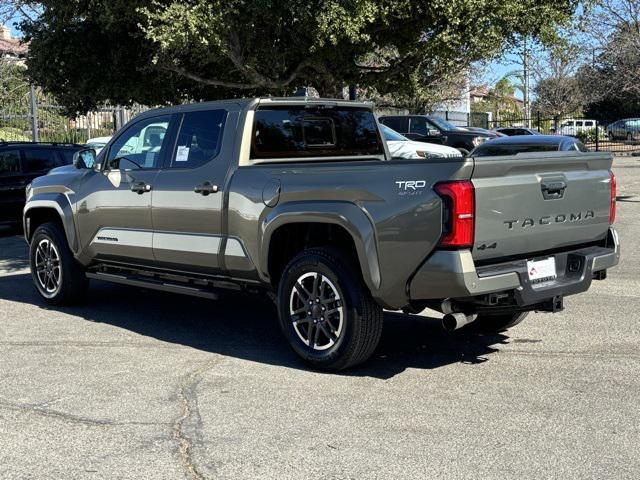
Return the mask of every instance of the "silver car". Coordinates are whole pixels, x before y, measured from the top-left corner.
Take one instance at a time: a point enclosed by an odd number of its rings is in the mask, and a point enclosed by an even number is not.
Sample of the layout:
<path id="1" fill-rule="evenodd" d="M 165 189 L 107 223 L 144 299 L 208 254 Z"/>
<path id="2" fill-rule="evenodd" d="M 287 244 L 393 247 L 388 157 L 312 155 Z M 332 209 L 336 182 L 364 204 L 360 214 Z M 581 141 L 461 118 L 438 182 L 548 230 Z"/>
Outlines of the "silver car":
<path id="1" fill-rule="evenodd" d="M 640 118 L 630 118 L 628 119 L 621 119 L 607 126 L 607 135 L 610 141 L 619 140 L 633 141 L 640 138 Z"/>

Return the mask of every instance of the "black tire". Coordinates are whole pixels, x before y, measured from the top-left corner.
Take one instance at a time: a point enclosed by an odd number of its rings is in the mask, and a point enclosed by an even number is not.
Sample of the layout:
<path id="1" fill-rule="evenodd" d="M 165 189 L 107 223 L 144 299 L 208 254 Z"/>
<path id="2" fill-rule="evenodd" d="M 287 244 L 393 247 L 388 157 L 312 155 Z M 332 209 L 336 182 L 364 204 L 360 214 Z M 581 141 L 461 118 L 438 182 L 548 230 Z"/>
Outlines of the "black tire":
<path id="1" fill-rule="evenodd" d="M 476 320 L 468 326 L 474 331 L 484 333 L 497 333 L 511 328 L 522 322 L 527 316 L 529 312 L 519 312 L 517 313 L 502 315 L 492 315 L 480 314 Z"/>
<path id="2" fill-rule="evenodd" d="M 364 362 L 372 355 L 380 340 L 383 324 L 383 310 L 373 299 L 361 276 L 341 252 L 330 248 L 315 248 L 300 252 L 285 268 L 278 290 L 278 310 L 281 329 L 295 352 L 305 361 L 317 369 L 337 371 L 348 368 Z M 304 297 L 315 303 L 322 295 L 318 291 L 329 292 L 327 297 L 331 297 L 331 292 L 335 292 L 340 300 L 330 306 L 329 301 L 322 300 L 319 307 L 308 307 Z M 327 315 L 332 315 L 328 310 L 326 314 L 316 311 L 311 315 L 312 309 L 293 316 L 294 302 L 298 302 L 297 308 L 319 308 L 325 304 L 329 310 L 339 310 L 331 320 Z M 313 281 L 311 292 L 301 293 L 301 289 L 296 289 L 296 284 L 302 277 L 308 277 L 301 282 Z M 338 333 L 334 340 L 323 332 Z M 327 340 L 323 350 L 319 350 L 322 339 Z M 312 322 L 311 318 L 318 318 L 316 326 Z M 312 342 L 313 332 L 318 343 Z M 306 334 L 310 338 L 306 342 L 303 338 Z M 304 317 L 294 322 L 298 316 Z M 312 293 L 311 298 L 305 295 Z M 319 285 L 316 289 L 317 278 Z"/>
<path id="3" fill-rule="evenodd" d="M 67 305 L 79 302 L 85 298 L 88 286 L 88 280 L 82 267 L 75 259 L 69 247 L 62 227 L 58 223 L 49 222 L 39 226 L 32 236 L 30 244 L 30 267 L 35 288 L 43 299 L 51 305 Z M 52 257 L 58 257 L 58 261 L 52 259 L 49 265 L 50 271 L 43 273 L 43 258 L 41 253 L 45 246 L 50 244 L 54 247 Z M 48 272 L 52 275 L 48 278 L 51 283 L 43 281 L 43 275 L 45 279 Z M 55 283 L 51 276 L 55 276 L 56 271 L 58 272 L 58 279 Z M 59 267 L 57 271 L 55 265 Z"/>

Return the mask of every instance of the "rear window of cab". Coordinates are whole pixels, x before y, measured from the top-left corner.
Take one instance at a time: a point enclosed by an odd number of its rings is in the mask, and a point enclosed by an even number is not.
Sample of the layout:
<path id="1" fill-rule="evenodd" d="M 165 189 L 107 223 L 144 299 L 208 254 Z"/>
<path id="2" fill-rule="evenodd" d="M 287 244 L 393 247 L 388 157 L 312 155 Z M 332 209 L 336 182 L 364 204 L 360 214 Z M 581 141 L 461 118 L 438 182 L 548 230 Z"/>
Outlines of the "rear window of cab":
<path id="1" fill-rule="evenodd" d="M 384 155 L 384 149 L 373 112 L 365 108 L 322 106 L 288 106 L 260 108 L 256 110 L 251 145 L 251 159 L 277 159 L 317 157 L 380 156 Z"/>

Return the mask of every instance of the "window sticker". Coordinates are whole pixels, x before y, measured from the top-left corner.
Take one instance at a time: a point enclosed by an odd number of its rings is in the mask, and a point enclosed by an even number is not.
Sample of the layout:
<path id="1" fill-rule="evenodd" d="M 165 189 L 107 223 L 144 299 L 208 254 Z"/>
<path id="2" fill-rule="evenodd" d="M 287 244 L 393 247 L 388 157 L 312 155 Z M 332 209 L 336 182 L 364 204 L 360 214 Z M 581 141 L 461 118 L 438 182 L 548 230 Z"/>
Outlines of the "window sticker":
<path id="1" fill-rule="evenodd" d="M 178 162 L 185 162 L 188 160 L 189 152 L 190 148 L 186 146 L 178 146 L 177 149 L 175 161 Z"/>

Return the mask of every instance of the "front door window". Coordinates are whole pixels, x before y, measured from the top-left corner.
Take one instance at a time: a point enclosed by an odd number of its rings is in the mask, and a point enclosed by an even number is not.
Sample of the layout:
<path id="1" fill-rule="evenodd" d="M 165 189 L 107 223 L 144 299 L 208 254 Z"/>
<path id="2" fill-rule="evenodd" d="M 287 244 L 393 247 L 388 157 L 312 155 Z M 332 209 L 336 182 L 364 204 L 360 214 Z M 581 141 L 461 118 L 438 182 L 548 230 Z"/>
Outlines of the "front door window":
<path id="1" fill-rule="evenodd" d="M 153 169 L 160 168 L 162 163 L 162 155 L 165 150 L 165 139 L 169 126 L 171 116 L 165 115 L 146 119 L 132 125 L 111 145 L 107 161 L 108 168 L 128 170 L 135 169 Z"/>

